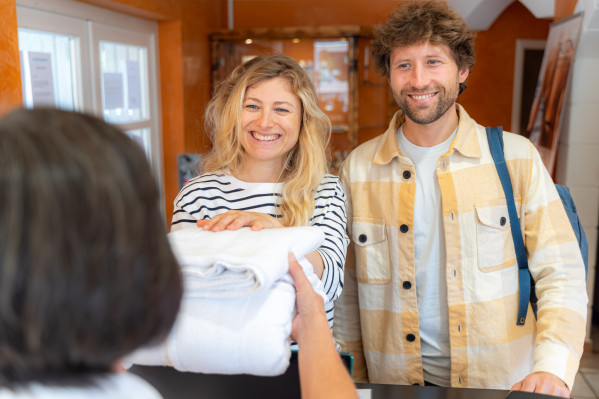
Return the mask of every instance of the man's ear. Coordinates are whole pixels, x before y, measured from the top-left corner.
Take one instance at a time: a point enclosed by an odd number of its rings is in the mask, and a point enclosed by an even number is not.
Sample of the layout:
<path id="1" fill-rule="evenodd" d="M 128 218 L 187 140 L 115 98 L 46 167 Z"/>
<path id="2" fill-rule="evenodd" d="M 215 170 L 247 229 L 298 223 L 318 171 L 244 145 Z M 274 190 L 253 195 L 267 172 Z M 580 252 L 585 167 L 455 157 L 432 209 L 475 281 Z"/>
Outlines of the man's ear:
<path id="1" fill-rule="evenodd" d="M 470 72 L 470 69 L 466 67 L 463 67 L 459 72 L 459 83 L 464 83 L 468 77 Z"/>

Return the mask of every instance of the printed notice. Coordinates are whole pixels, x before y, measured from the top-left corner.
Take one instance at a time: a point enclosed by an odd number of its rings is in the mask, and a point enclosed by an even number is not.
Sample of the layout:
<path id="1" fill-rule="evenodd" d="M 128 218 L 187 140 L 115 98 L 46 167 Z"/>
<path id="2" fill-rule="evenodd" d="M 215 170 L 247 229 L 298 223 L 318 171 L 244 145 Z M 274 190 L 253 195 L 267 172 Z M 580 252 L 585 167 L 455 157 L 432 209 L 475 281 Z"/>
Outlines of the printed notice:
<path id="1" fill-rule="evenodd" d="M 128 102 L 128 109 L 140 109 L 140 84 L 139 65 L 139 61 L 127 61 L 126 65 L 127 73 L 127 80 Z"/>
<path id="2" fill-rule="evenodd" d="M 103 79 L 104 109 L 109 110 L 123 108 L 124 104 L 123 81 L 123 77 L 122 73 L 103 73 Z"/>
<path id="3" fill-rule="evenodd" d="M 33 107 L 40 106 L 55 106 L 53 79 L 51 57 L 51 53 L 33 52 L 29 52 L 30 75 L 32 94 L 32 99 Z"/>

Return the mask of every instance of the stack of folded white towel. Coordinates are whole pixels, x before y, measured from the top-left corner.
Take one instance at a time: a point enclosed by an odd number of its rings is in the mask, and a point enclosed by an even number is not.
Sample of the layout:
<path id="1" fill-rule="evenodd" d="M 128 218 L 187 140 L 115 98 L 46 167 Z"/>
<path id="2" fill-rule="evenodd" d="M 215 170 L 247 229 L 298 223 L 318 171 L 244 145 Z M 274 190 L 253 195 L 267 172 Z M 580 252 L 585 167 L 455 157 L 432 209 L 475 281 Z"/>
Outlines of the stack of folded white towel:
<path id="1" fill-rule="evenodd" d="M 180 264 L 184 281 L 184 293 L 178 318 L 167 340 L 160 346 L 140 349 L 126 359 L 132 363 L 146 365 L 167 365 L 183 371 L 218 374 L 248 374 L 270 376 L 283 374 L 289 365 L 291 324 L 295 310 L 295 291 L 292 280 L 288 273 L 288 252 L 293 252 L 316 291 L 326 300 L 321 282 L 314 273 L 311 265 L 303 256 L 318 248 L 324 241 L 324 233 L 317 227 L 307 226 L 251 231 L 248 227 L 233 231 L 211 232 L 200 229 L 184 229 L 169 233 L 169 242 Z"/>

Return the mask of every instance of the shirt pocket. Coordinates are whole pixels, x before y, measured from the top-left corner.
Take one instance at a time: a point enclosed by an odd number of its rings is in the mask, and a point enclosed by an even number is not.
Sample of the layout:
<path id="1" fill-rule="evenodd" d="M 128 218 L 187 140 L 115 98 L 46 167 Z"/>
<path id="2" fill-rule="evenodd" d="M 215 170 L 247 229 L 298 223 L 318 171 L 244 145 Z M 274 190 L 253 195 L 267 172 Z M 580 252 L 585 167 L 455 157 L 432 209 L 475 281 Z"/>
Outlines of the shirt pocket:
<path id="1" fill-rule="evenodd" d="M 502 269 L 516 264 L 516 257 L 507 205 L 505 199 L 501 199 L 488 202 L 475 204 L 477 218 L 476 229 L 477 251 L 478 266 L 481 271 L 490 272 Z"/>
<path id="2" fill-rule="evenodd" d="M 355 245 L 357 281 L 361 283 L 374 284 L 385 284 L 389 282 L 391 277 L 387 237 L 384 219 L 370 218 L 354 218 L 352 224 L 352 239 Z"/>

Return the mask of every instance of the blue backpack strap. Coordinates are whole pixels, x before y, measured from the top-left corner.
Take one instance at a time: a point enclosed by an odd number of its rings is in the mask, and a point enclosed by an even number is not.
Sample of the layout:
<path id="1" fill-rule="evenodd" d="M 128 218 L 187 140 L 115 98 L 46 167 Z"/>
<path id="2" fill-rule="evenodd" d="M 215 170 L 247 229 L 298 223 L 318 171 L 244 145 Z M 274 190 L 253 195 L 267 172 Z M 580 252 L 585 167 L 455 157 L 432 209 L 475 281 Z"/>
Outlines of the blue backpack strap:
<path id="1" fill-rule="evenodd" d="M 575 205 L 570 193 L 569 189 L 565 186 L 556 183 L 555 186 L 562 202 L 571 225 L 573 229 L 579 245 L 585 267 L 585 276 L 588 276 L 588 244 L 585 233 L 580 222 Z"/>
<path id="2" fill-rule="evenodd" d="M 520 292 L 517 325 L 523 325 L 526 318 L 531 290 L 531 279 L 528 267 L 528 262 L 522 234 L 517 214 L 509 172 L 505 160 L 503 150 L 503 132 L 501 127 L 495 128 L 487 127 L 486 131 L 491 153 L 505 194 L 510 222 L 511 229 L 518 266 L 518 273 Z"/>

